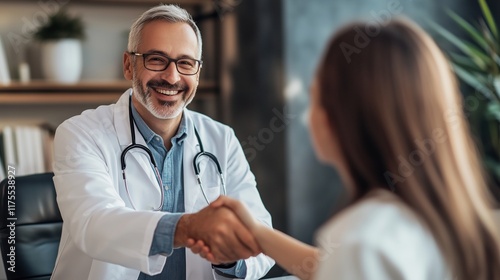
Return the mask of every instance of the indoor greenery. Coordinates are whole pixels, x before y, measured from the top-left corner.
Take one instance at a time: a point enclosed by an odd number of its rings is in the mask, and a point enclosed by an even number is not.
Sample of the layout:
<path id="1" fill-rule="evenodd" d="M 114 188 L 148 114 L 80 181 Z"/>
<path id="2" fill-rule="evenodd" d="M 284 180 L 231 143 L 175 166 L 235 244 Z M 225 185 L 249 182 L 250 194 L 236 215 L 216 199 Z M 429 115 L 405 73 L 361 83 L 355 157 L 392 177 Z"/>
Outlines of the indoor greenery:
<path id="1" fill-rule="evenodd" d="M 39 27 L 39 29 L 34 33 L 34 37 L 41 41 L 51 40 L 68 39 L 83 39 L 85 35 L 84 32 L 84 27 L 83 23 L 81 19 L 77 17 L 71 17 L 64 9 L 60 9 L 57 13 L 50 15 L 47 23 Z"/>
<path id="2" fill-rule="evenodd" d="M 450 17 L 467 35 L 468 39 L 461 39 L 439 25 L 434 25 L 437 32 L 444 38 L 458 49 L 460 53 L 449 53 L 450 59 L 456 74 L 462 82 L 473 88 L 473 92 L 465 93 L 465 111 L 469 117 L 472 130 L 479 143 L 485 166 L 493 181 L 493 190 L 498 199 L 500 180 L 500 37 L 496 22 L 485 0 L 478 0 L 482 13 L 482 18 L 471 24 L 452 11 L 447 11 Z M 471 103 L 468 109 L 467 102 Z"/>

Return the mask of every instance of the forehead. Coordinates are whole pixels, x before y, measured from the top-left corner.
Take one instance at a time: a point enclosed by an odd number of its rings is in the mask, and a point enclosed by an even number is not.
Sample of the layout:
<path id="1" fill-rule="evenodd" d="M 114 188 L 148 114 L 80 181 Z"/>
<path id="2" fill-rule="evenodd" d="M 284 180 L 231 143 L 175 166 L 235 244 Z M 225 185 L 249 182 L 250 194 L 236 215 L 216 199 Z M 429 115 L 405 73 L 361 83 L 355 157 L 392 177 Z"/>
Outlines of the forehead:
<path id="1" fill-rule="evenodd" d="M 139 49 L 140 52 L 147 52 L 151 50 L 161 51 L 172 57 L 185 56 L 197 57 L 198 47 L 197 37 L 193 29 L 186 23 L 172 23 L 162 20 L 155 20 L 144 25 L 141 34 Z"/>

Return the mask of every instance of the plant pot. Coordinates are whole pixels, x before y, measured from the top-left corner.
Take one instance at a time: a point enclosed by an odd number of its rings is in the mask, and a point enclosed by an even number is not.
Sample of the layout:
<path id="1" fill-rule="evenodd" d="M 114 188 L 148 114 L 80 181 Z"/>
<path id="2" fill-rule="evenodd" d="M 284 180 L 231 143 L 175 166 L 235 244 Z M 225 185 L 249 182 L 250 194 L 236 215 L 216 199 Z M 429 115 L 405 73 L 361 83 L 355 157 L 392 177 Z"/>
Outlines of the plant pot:
<path id="1" fill-rule="evenodd" d="M 43 74 L 46 79 L 52 81 L 63 83 L 73 83 L 79 81 L 82 70 L 82 58 L 81 41 L 77 39 L 60 39 L 62 40 L 46 41 L 42 42 L 41 47 L 41 58 Z"/>

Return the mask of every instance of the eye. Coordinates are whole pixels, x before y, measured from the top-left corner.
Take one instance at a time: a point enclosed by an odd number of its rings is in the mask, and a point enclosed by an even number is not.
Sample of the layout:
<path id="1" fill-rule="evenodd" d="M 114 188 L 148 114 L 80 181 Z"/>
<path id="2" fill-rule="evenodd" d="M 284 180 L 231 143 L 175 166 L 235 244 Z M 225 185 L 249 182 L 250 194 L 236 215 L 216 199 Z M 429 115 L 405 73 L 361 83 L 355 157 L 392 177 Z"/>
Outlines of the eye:
<path id="1" fill-rule="evenodd" d="M 177 63 L 179 67 L 187 68 L 191 68 L 195 66 L 196 62 L 196 61 L 189 59 L 182 59 L 177 62 Z"/>
<path id="2" fill-rule="evenodd" d="M 166 59 L 160 56 L 154 55 L 153 56 L 149 56 L 147 59 L 147 62 L 151 64 L 164 64 L 166 63 Z"/>

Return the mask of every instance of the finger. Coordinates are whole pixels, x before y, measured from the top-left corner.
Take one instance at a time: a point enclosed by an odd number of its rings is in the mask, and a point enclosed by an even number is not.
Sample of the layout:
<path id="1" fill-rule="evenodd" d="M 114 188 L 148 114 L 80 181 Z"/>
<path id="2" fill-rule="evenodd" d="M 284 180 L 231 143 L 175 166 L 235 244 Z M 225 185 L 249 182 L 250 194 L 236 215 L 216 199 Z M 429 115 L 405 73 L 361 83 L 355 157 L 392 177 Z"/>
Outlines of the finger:
<path id="1" fill-rule="evenodd" d="M 216 208 L 220 207 L 224 205 L 227 197 L 223 195 L 220 195 L 217 199 L 210 204 L 211 207 Z"/>
<path id="2" fill-rule="evenodd" d="M 257 241 L 253 235 L 248 229 L 243 226 L 241 227 L 235 227 L 235 234 L 241 244 L 242 244 L 246 247 L 248 251 L 250 251 L 252 256 L 255 256 L 262 252 L 262 251 Z"/>
<path id="3" fill-rule="evenodd" d="M 190 238 L 189 237 L 186 243 L 186 247 L 189 248 L 195 245 L 195 243 L 196 243 L 194 239 Z"/>
<path id="4" fill-rule="evenodd" d="M 218 261 L 212 253 L 208 252 L 209 253 L 203 252 L 199 254 L 201 255 L 199 256 L 201 256 L 207 260 L 208 261 L 212 263 L 218 263 Z"/>
<path id="5" fill-rule="evenodd" d="M 243 225 L 239 223 L 232 226 L 233 231 L 230 236 L 226 238 L 228 245 L 220 250 L 224 250 L 225 255 L 229 256 L 232 259 L 224 261 L 225 263 L 235 261 L 241 259 L 245 259 L 251 256 L 255 255 L 255 253 L 260 253 L 260 248 L 256 243 L 253 237 L 249 232 Z M 253 243 L 249 246 L 245 242 L 247 242 Z"/>
<path id="6" fill-rule="evenodd" d="M 221 242 L 216 242 L 210 245 L 211 252 L 215 257 L 218 260 L 223 263 L 233 262 L 238 259 L 238 247 L 241 247 L 238 240 L 234 234 L 228 234 L 226 233 L 223 239 L 216 239 Z"/>
<path id="7" fill-rule="evenodd" d="M 190 248 L 192 252 L 196 254 L 200 254 L 205 251 L 208 252 L 210 251 L 208 247 L 204 245 L 204 242 L 200 240 L 197 242 Z"/>

